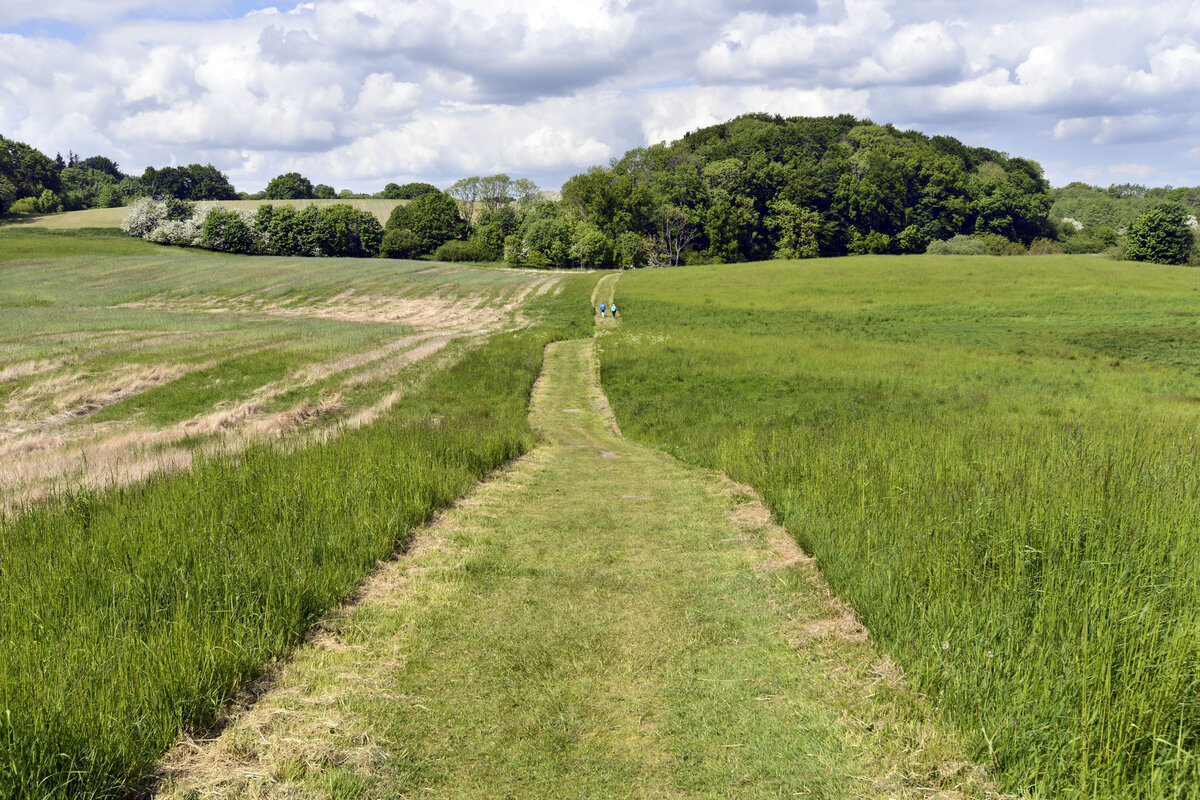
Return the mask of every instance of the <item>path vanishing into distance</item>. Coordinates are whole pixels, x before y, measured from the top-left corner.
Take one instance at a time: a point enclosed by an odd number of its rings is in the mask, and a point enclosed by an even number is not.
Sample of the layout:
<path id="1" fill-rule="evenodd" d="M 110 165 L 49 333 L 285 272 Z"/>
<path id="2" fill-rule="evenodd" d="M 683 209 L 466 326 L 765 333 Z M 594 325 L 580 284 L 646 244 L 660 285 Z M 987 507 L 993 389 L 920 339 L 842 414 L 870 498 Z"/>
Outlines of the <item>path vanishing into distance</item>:
<path id="1" fill-rule="evenodd" d="M 185 741 L 164 760 L 159 795 L 164 797 L 497 798 L 970 797 L 991 795 L 983 770 L 963 757 L 961 745 L 830 593 L 814 567 L 748 489 L 622 438 L 600 389 L 593 339 L 551 344 L 532 399 L 531 420 L 542 442 L 415 534 L 408 551 L 384 565 L 273 674 L 266 689 L 210 742 Z M 616 275 L 598 283 L 599 299 L 611 301 Z"/>

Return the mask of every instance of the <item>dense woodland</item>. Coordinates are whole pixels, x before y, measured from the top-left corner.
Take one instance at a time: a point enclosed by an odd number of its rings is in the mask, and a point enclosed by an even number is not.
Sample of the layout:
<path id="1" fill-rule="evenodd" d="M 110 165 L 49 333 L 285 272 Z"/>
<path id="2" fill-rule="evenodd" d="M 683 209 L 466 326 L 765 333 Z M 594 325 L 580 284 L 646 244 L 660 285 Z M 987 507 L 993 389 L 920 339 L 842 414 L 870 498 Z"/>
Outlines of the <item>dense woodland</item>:
<path id="1" fill-rule="evenodd" d="M 860 253 L 922 252 L 930 242 L 963 233 L 995 234 L 1024 245 L 1053 233 L 1047 217 L 1052 202 L 1047 184 L 1037 163 L 987 149 L 967 147 L 950 137 L 933 137 L 859 121 L 848 115 L 831 118 L 785 118 L 752 115 L 696 131 L 669 145 L 633 150 L 606 168 L 595 168 L 568 181 L 562 190 L 566 212 L 594 224 L 614 240 L 631 231 L 648 238 L 662 259 L 678 264 L 690 251 L 720 262 Z"/>
<path id="2" fill-rule="evenodd" d="M 970 147 L 953 138 L 901 130 L 848 116 L 790 118 L 754 113 L 689 133 L 677 141 L 638 149 L 567 180 L 557 201 L 546 200 L 531 181 L 500 175 L 464 178 L 443 191 L 427 183 L 389 184 L 372 196 L 339 191 L 294 172 L 277 176 L 258 194 L 237 193 L 224 174 L 210 164 L 146 169 L 140 177 L 126 175 L 107 157 L 52 159 L 24 144 L 0 138 L 0 212 L 47 213 L 65 209 L 121 205 L 146 197 L 180 200 L 387 198 L 410 201 L 392 216 L 381 235 L 367 230 L 366 244 L 350 248 L 365 255 L 468 261 L 503 260 L 514 266 L 561 267 L 654 266 L 879 253 L 1095 253 L 1168 263 L 1200 263 L 1194 220 L 1200 212 L 1200 189 L 1119 185 L 1104 189 L 1079 183 L 1052 190 L 1035 161 L 984 148 Z M 311 212 L 281 236 L 279 216 L 239 212 L 247 234 L 234 237 L 234 252 L 299 255 L 332 255 L 317 234 L 323 212 Z M 175 206 L 161 220 L 176 223 L 149 236 L 163 243 L 230 249 L 225 236 L 203 236 L 207 212 Z"/>

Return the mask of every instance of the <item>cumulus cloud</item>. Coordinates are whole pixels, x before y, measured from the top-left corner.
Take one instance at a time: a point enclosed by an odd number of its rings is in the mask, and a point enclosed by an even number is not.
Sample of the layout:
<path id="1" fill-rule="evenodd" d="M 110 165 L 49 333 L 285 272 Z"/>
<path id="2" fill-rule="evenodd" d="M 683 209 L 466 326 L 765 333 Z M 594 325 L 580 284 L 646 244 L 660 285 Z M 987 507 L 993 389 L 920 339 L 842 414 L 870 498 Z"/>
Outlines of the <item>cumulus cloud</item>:
<path id="1" fill-rule="evenodd" d="M 967 62 L 965 50 L 946 26 L 938 21 L 904 26 L 893 33 L 878 49 L 875 54 L 868 55 L 844 73 L 845 83 L 852 85 L 907 84 L 936 84 L 954 81 L 963 75 Z"/>
<path id="2" fill-rule="evenodd" d="M 810 84 L 822 79 L 826 80 L 870 54 L 892 25 L 885 0 L 841 0 L 845 11 L 841 17 L 829 22 L 822 22 L 817 15 L 796 14 L 782 21 L 771 15 L 760 13 L 739 14 L 721 33 L 719 39 L 703 52 L 698 61 L 700 74 L 711 81 L 752 82 L 782 79 Z M 824 0 L 820 6 L 827 9 L 836 6 L 831 0 Z"/>
<path id="3" fill-rule="evenodd" d="M 179 4 L 158 0 L 48 0 L 0 7 L 0 132 L 51 151 L 104 152 L 131 169 L 179 161 L 211 161 L 229 172 L 241 189 L 254 190 L 278 173 L 299 168 L 315 180 L 372 191 L 388 180 L 420 178 L 445 183 L 468 173 L 498 171 L 537 177 L 548 185 L 633 147 L 677 137 L 689 130 L 754 110 L 786 115 L 851 113 L 1047 160 L 1059 180 L 1098 175 L 1097 164 L 1110 163 L 1109 174 L 1121 177 L 1148 165 L 1175 184 L 1198 183 L 1194 143 L 1200 119 L 1191 109 L 1200 79 L 1200 5 L 1161 0 L 1134 7 L 1124 3 L 1014 0 L 1001 6 L 940 0 L 719 0 L 699 6 L 680 0 L 431 0 L 396 2 L 389 0 L 193 0 L 182 17 Z M 48 35 L 29 27 L 34 21 L 75 26 L 79 36 Z M 1135 150 L 1149 142 L 1155 143 L 1144 159 Z"/>

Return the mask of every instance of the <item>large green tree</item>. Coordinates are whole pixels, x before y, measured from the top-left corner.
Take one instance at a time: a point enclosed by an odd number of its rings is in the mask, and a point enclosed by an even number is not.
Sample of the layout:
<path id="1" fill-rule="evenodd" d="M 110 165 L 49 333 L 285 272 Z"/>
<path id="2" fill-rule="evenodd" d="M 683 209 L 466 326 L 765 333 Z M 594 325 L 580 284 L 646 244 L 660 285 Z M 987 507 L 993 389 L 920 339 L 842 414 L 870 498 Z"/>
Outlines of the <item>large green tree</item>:
<path id="1" fill-rule="evenodd" d="M 264 194 L 265 199 L 311 199 L 315 197 L 314 187 L 310 180 L 297 172 L 291 172 L 274 177 L 267 185 Z"/>
<path id="2" fill-rule="evenodd" d="M 55 161 L 29 145 L 0 136 L 0 213 L 5 213 L 14 200 L 26 197 L 40 197 L 44 191 L 58 192 L 60 185 L 60 175 Z"/>
<path id="3" fill-rule="evenodd" d="M 142 193 L 151 196 L 171 197 L 189 200 L 238 200 L 237 193 L 225 174 L 212 165 L 191 164 L 184 167 L 166 167 L 159 169 L 148 166 L 139 180 Z"/>
<path id="4" fill-rule="evenodd" d="M 454 198 L 440 191 L 423 193 L 405 204 L 397 206 L 392 212 L 386 225 L 386 230 L 411 230 L 416 237 L 420 254 L 429 253 L 448 240 L 459 238 L 465 233 L 465 224 L 459 212 L 459 206 Z"/>
<path id="5" fill-rule="evenodd" d="M 1126 257 L 1131 260 L 1167 264 L 1182 264 L 1187 262 L 1193 242 L 1193 234 L 1187 222 L 1188 213 L 1180 204 L 1169 202 L 1160 204 L 1135 220 L 1128 229 Z"/>
<path id="6" fill-rule="evenodd" d="M 382 193 L 383 198 L 388 199 L 413 199 L 422 194 L 439 191 L 436 186 L 428 183 L 420 182 L 412 182 L 400 185 L 393 182 L 387 184 Z"/>

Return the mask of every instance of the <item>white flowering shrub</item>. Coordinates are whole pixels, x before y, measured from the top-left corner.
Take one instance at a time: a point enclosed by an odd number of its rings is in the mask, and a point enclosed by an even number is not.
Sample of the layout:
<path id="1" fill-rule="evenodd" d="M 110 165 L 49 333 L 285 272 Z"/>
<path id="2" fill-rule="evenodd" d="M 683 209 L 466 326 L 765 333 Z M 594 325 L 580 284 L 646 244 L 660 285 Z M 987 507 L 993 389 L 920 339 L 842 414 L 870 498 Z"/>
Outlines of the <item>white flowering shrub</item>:
<path id="1" fill-rule="evenodd" d="M 164 201 L 148 197 L 143 197 L 134 202 L 121 223 L 121 229 L 129 235 L 139 237 L 145 237 L 159 226 L 167 218 L 167 207 Z"/>
<path id="2" fill-rule="evenodd" d="M 197 208 L 187 220 L 163 220 L 151 231 L 145 237 L 147 241 L 162 244 L 193 247 L 201 245 L 201 231 L 207 211 Z"/>

